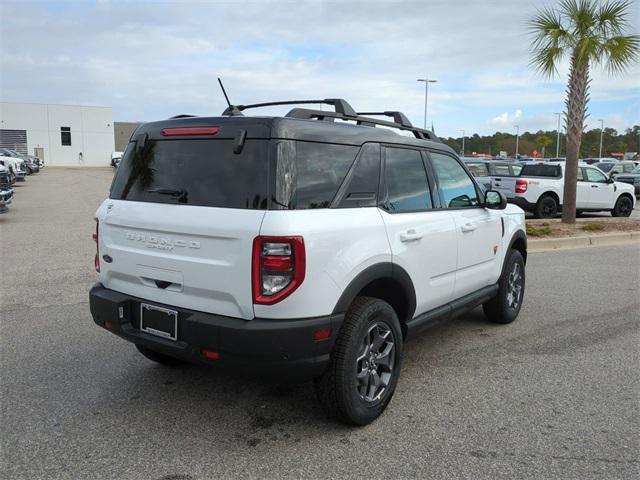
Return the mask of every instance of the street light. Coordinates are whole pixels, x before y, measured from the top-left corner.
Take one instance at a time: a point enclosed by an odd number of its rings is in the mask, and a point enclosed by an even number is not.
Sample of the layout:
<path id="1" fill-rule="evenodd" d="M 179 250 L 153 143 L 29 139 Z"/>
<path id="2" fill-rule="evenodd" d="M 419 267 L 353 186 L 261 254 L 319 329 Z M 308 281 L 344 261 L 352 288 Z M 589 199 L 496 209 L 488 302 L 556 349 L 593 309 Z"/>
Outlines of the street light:
<path id="1" fill-rule="evenodd" d="M 417 79 L 418 82 L 424 82 L 425 84 L 425 95 L 424 116 L 424 123 L 423 127 L 426 131 L 427 125 L 427 116 L 428 94 L 428 84 L 431 83 L 436 83 L 437 81 L 438 80 L 425 78 L 426 79 Z"/>
<path id="2" fill-rule="evenodd" d="M 553 114 L 558 116 L 557 133 L 557 139 L 556 154 L 556 158 L 559 158 L 560 146 L 560 124 L 562 113 L 563 112 L 556 112 Z"/>
<path id="3" fill-rule="evenodd" d="M 519 139 L 519 125 L 514 125 L 514 126 L 516 129 L 516 143 L 515 156 L 515 160 L 519 159 L 518 158 Z"/>
<path id="4" fill-rule="evenodd" d="M 464 156 L 465 144 L 465 129 L 461 130 L 462 134 L 462 143 L 461 156 L 465 157 Z"/>
<path id="5" fill-rule="evenodd" d="M 602 159 L 603 138 L 603 119 L 601 119 L 597 120 L 601 123 L 600 141 L 599 150 L 599 159 Z"/>

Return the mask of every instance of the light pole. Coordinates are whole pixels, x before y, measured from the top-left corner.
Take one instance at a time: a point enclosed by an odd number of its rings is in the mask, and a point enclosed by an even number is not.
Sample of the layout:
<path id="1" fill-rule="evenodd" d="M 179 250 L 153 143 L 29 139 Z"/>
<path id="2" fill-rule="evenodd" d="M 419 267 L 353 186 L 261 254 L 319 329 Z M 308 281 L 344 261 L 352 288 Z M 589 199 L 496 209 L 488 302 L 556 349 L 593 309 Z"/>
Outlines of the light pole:
<path id="1" fill-rule="evenodd" d="M 560 146 L 560 124 L 562 113 L 563 112 L 557 112 L 553 114 L 558 116 L 557 133 L 557 139 L 556 154 L 556 158 L 559 158 Z"/>
<path id="2" fill-rule="evenodd" d="M 514 125 L 514 126 L 516 129 L 516 141 L 515 156 L 515 160 L 519 159 L 518 158 L 519 137 L 519 125 Z"/>
<path id="3" fill-rule="evenodd" d="M 424 115 L 424 120 L 423 127 L 426 131 L 427 125 L 427 116 L 428 94 L 428 84 L 431 83 L 436 83 L 437 81 L 438 80 L 425 78 L 426 79 L 417 79 L 418 82 L 424 82 L 425 84 L 425 94 Z"/>
<path id="4" fill-rule="evenodd" d="M 599 159 L 602 159 L 603 138 L 603 119 L 601 119 L 597 120 L 601 123 L 600 141 L 599 150 Z"/>
<path id="5" fill-rule="evenodd" d="M 462 134 L 462 147 L 461 154 L 464 158 L 465 144 L 465 130 L 461 130 Z"/>

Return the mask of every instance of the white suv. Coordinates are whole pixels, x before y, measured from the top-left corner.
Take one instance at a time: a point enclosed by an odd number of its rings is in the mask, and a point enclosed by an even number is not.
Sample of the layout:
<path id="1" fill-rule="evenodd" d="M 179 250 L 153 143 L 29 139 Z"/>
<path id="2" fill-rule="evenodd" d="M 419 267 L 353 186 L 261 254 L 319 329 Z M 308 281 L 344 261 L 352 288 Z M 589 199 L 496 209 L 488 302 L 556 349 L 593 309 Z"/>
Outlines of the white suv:
<path id="1" fill-rule="evenodd" d="M 516 319 L 523 301 L 527 250 L 523 211 L 492 190 L 484 194 L 454 152 L 426 130 L 414 128 L 400 112 L 359 115 L 343 99 L 313 100 L 335 106 L 335 112 L 296 108 L 283 117 L 244 117 L 241 111 L 254 106 L 232 106 L 220 117 L 189 117 L 144 124 L 133 135 L 114 178 L 109 196 L 97 210 L 95 267 L 100 276 L 89 297 L 95 323 L 134 343 L 144 356 L 166 365 L 189 361 L 269 375 L 282 382 L 314 380 L 320 400 L 330 415 L 353 424 L 366 424 L 378 416 L 388 404 L 398 383 L 403 343 L 421 328 L 481 304 L 490 321 L 508 323 Z M 412 139 L 377 125 L 412 132 Z M 391 115 L 395 121 L 373 119 L 373 115 Z"/>

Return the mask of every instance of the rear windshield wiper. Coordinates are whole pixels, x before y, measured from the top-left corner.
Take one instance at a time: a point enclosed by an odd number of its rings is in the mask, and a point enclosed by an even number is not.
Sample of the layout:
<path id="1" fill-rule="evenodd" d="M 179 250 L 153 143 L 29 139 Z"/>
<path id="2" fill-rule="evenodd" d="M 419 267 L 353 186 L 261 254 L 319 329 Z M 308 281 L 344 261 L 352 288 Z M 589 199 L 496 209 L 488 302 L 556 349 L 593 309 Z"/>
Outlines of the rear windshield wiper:
<path id="1" fill-rule="evenodd" d="M 187 203 L 187 199 L 188 193 L 186 190 L 180 189 L 159 188 L 155 189 L 151 189 L 145 190 L 150 193 L 155 193 L 163 195 L 168 195 L 176 198 L 177 201 L 181 203 Z"/>

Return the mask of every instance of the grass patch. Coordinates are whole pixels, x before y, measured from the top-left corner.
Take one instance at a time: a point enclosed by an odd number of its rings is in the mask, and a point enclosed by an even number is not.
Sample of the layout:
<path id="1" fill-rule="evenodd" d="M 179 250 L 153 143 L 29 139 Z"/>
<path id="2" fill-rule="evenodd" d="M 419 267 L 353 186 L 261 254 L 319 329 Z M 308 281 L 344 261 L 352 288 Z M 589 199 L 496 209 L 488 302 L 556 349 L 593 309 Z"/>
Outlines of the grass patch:
<path id="1" fill-rule="evenodd" d="M 605 225 L 597 223 L 586 223 L 585 225 L 581 226 L 581 229 L 585 231 L 600 231 L 605 229 Z"/>
<path id="2" fill-rule="evenodd" d="M 538 226 L 527 224 L 526 227 L 526 231 L 527 235 L 535 237 L 540 236 L 547 235 L 551 233 L 551 227 L 547 224 L 542 224 Z"/>

